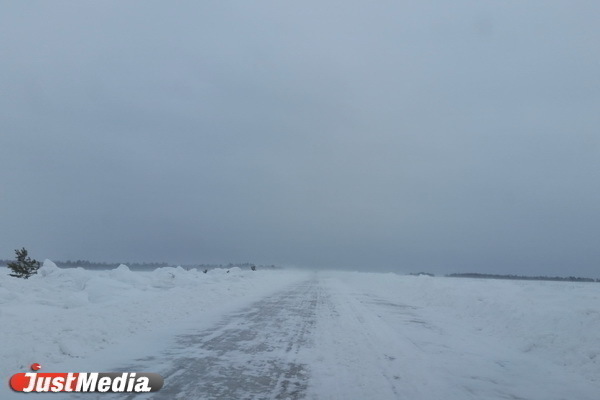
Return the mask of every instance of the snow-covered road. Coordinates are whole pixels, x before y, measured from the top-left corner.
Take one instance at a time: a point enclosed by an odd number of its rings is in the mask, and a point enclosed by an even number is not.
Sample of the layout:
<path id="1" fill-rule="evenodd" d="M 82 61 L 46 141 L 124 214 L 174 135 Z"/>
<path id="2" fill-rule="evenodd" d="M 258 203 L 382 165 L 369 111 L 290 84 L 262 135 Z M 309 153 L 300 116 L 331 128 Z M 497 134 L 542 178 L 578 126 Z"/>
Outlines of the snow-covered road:
<path id="1" fill-rule="evenodd" d="M 45 367 L 60 371 L 132 371 L 160 373 L 166 380 L 161 391 L 147 394 L 82 394 L 52 393 L 35 395 L 44 399 L 316 399 L 363 399 L 460 400 L 471 399 L 596 400 L 600 391 L 600 320 L 598 286 L 594 284 L 470 280 L 343 272 L 274 272 L 226 274 L 210 276 L 173 269 L 169 274 L 159 272 L 160 283 L 180 279 L 178 286 L 152 291 L 131 292 L 132 287 L 144 288 L 147 281 L 123 270 L 116 276 L 119 282 L 130 281 L 136 284 L 124 292 L 113 291 L 113 297 L 126 292 L 131 309 L 123 308 L 123 302 L 112 303 L 102 300 L 103 308 L 92 308 L 93 304 L 73 309 L 57 308 L 57 313 L 73 312 L 81 321 L 80 331 L 89 336 L 102 327 L 108 332 L 124 332 L 131 320 L 146 322 L 147 328 L 93 353 L 80 350 L 81 357 L 70 357 L 58 363 L 36 357 L 22 362 L 41 361 Z M 45 347 L 37 345 L 36 352 L 57 343 L 62 355 L 70 342 L 57 338 L 79 330 L 66 325 L 69 319 L 48 326 Z M 95 287 L 80 272 L 72 290 Z M 108 323 L 111 310 L 115 317 L 111 324 L 93 325 L 98 318 Z M 73 271 L 59 273 L 62 282 Z M 27 394 L 12 393 L 11 398 L 23 398 Z M 46 314 L 55 309 L 45 306 Z M 39 279 L 40 289 L 47 283 Z"/>
<path id="2" fill-rule="evenodd" d="M 298 359 L 299 350 L 309 346 L 316 320 L 316 308 L 318 296 L 318 287 L 314 279 L 293 286 L 284 291 L 265 298 L 244 309 L 229 314 L 211 328 L 192 333 L 179 335 L 174 346 L 163 354 L 163 360 L 151 360 L 153 365 L 140 365 L 128 366 L 122 370 L 149 370 L 161 364 L 160 373 L 165 377 L 165 387 L 151 399 L 298 399 L 306 397 L 309 367 Z M 135 394 L 130 398 L 139 398 Z"/>
<path id="3" fill-rule="evenodd" d="M 178 335 L 172 346 L 160 355 L 118 368 L 124 371 L 155 371 L 165 376 L 165 386 L 160 392 L 146 396 L 152 399 L 420 399 L 538 399 L 542 400 L 563 399 L 574 400 L 597 399 L 600 387 L 559 366 L 549 365 L 543 359 L 511 347 L 512 342 L 500 341 L 495 337 L 470 333 L 472 327 L 451 324 L 423 307 L 404 302 L 391 293 L 373 291 L 373 285 L 341 274 L 316 274 L 308 280 L 292 285 L 285 290 L 266 297 L 238 311 L 225 315 L 210 328 Z M 127 397 L 121 395 L 114 398 L 147 398 L 139 395 Z M 98 399 L 106 399 L 108 395 L 99 395 Z"/>

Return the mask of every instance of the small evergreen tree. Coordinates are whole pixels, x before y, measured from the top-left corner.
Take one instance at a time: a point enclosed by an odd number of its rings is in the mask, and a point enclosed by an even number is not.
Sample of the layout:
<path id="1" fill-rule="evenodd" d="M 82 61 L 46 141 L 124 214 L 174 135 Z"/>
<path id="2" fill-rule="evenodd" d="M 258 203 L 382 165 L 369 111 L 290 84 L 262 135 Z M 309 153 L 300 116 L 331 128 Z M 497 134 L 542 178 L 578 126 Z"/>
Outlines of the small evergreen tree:
<path id="1" fill-rule="evenodd" d="M 17 258 L 16 262 L 11 262 L 6 265 L 14 272 L 8 275 L 15 277 L 27 279 L 32 275 L 37 274 L 37 271 L 40 267 L 40 262 L 36 260 L 30 258 L 26 249 L 22 248 L 21 250 L 15 250 Z"/>

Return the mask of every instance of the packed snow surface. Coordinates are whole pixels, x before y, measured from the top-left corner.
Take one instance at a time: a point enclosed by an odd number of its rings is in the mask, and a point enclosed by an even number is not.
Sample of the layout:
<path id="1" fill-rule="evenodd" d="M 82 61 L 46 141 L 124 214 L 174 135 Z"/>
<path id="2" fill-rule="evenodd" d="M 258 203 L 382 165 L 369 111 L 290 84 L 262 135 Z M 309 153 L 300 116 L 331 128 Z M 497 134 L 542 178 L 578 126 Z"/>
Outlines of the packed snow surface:
<path id="1" fill-rule="evenodd" d="M 164 387 L 155 398 L 191 398 L 176 394 L 194 390 L 194 398 L 257 398 L 462 400 L 467 399 L 598 399 L 600 395 L 600 283 L 481 280 L 374 273 L 277 270 L 244 271 L 239 269 L 203 271 L 164 267 L 151 272 L 134 272 L 124 265 L 109 271 L 61 269 L 47 259 L 38 274 L 26 280 L 8 277 L 8 270 L 0 269 L 0 372 L 3 381 L 0 393 L 2 399 L 23 398 L 29 394 L 13 393 L 7 386 L 11 374 L 28 371 L 33 362 L 41 363 L 43 372 L 110 372 L 144 358 L 143 371 L 168 375 L 173 368 L 196 368 L 194 374 L 166 377 Z M 38 398 L 68 399 L 83 396 L 71 393 L 34 394 Z M 209 383 L 220 382 L 220 389 Z M 202 376 L 212 374 L 210 382 Z M 107 393 L 97 398 L 112 398 Z"/>

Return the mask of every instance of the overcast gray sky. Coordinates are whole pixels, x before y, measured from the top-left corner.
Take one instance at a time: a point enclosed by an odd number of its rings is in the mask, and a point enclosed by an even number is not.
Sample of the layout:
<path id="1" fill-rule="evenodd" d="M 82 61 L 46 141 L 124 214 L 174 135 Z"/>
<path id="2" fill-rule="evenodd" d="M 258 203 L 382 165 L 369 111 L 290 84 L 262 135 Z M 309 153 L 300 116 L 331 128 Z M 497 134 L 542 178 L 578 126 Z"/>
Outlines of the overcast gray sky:
<path id="1" fill-rule="evenodd" d="M 596 1 L 421 1 L 13 1 L 0 4 L 0 258 L 13 258 L 13 249 L 25 246 L 35 258 L 111 261 L 166 261 L 174 263 L 244 262 L 384 271 L 483 272 L 600 276 L 600 3 Z"/>

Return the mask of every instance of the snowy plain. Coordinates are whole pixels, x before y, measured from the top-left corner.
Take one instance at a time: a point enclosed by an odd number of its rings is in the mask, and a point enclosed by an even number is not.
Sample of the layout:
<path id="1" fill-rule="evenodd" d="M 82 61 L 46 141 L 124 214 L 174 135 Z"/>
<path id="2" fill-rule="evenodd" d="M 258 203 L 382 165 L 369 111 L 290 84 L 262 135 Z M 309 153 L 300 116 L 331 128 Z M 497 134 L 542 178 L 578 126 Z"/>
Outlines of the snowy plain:
<path id="1" fill-rule="evenodd" d="M 0 269 L 0 374 L 2 378 L 1 399 L 23 399 L 32 394 L 14 393 L 7 386 L 13 373 L 29 371 L 29 365 L 35 362 L 42 364 L 42 372 L 109 372 L 130 359 L 153 356 L 157 361 L 176 335 L 186 331 L 208 329 L 227 316 L 271 296 L 271 307 L 281 304 L 283 319 L 288 306 L 312 307 L 310 312 L 296 314 L 294 318 L 305 318 L 306 337 L 294 344 L 293 355 L 271 351 L 270 355 L 252 354 L 252 358 L 293 357 L 296 364 L 306 366 L 307 384 L 290 398 L 329 399 L 506 399 L 600 399 L 600 284 L 592 283 L 484 280 L 334 271 L 275 270 L 243 271 L 239 269 L 202 271 L 179 268 L 161 268 L 151 272 L 131 271 L 125 266 L 105 271 L 58 268 L 47 259 L 38 274 L 26 280 L 9 277 L 8 270 Z M 71 399 L 75 393 L 33 394 L 36 398 Z M 260 335 L 276 342 L 279 334 L 266 325 Z M 292 330 L 299 325 L 291 319 L 280 324 Z M 161 366 L 158 361 L 145 372 L 160 372 Z M 264 393 L 250 398 L 275 398 L 270 393 Z"/>

